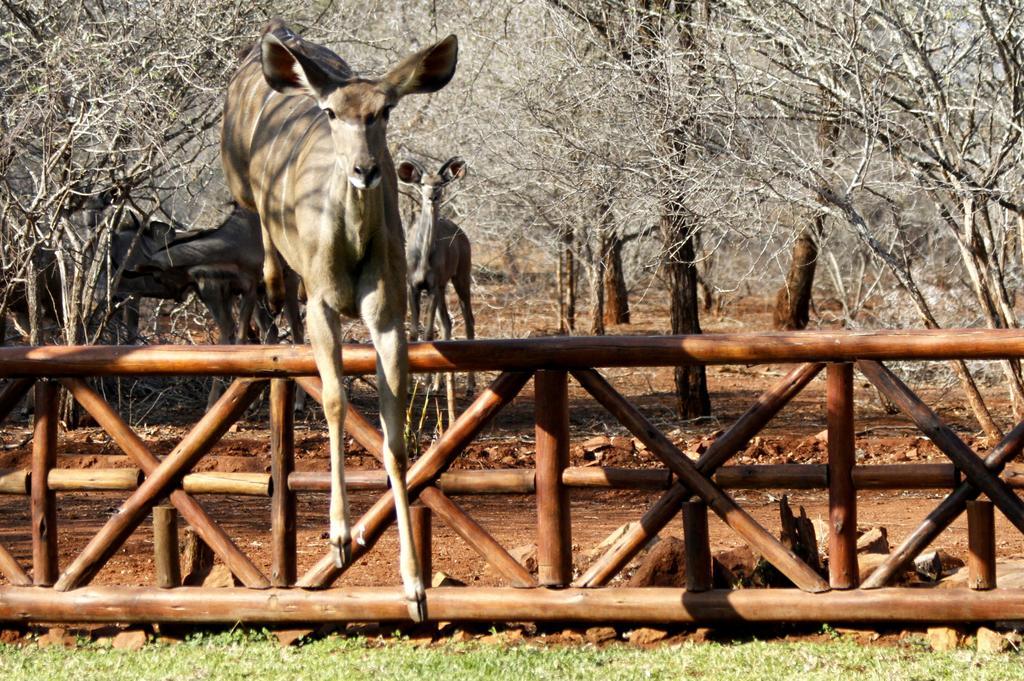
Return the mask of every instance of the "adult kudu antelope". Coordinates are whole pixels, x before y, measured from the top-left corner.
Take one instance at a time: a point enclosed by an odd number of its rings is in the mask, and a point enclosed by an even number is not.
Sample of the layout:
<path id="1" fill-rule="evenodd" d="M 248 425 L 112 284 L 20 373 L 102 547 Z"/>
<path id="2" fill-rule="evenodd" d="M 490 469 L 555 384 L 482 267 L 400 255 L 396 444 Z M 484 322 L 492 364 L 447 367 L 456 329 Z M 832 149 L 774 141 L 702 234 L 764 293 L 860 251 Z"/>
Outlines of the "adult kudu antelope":
<path id="1" fill-rule="evenodd" d="M 421 208 L 418 220 L 410 225 L 407 242 L 408 280 L 410 297 L 411 331 L 414 340 L 418 337 L 422 294 L 427 294 L 427 310 L 425 321 L 424 338 L 431 341 L 434 337 L 435 314 L 440 323 L 444 340 L 450 340 L 452 333 L 452 321 L 445 298 L 445 291 L 450 281 L 459 299 L 468 339 L 475 338 L 475 325 L 471 302 L 471 281 L 472 261 L 470 241 L 464 231 L 452 221 L 439 215 L 445 188 L 453 182 L 465 176 L 467 163 L 457 156 L 448 160 L 435 172 L 428 172 L 416 161 L 406 160 L 399 164 L 397 171 L 399 182 L 418 188 L 421 196 Z M 450 418 L 454 418 L 454 398 L 451 393 L 449 380 L 449 403 Z M 474 375 L 470 372 L 466 392 L 475 392 Z"/>
<path id="2" fill-rule="evenodd" d="M 389 113 L 405 95 L 438 91 L 452 79 L 457 63 L 457 38 L 453 35 L 406 58 L 379 79 L 357 77 L 342 59 L 324 47 L 304 41 L 277 19 L 268 24 L 259 43 L 250 50 L 228 87 L 223 126 L 222 159 L 228 184 L 238 203 L 260 214 L 265 247 L 264 276 L 271 301 L 282 301 L 284 287 L 279 256 L 302 277 L 307 294 L 307 325 L 315 360 L 323 382 L 323 405 L 328 424 L 331 468 L 330 543 L 338 567 L 350 559 L 351 541 L 362 542 L 360 529 L 351 532 L 344 482 L 342 429 L 347 405 L 342 388 L 342 316 L 362 316 L 377 352 L 377 374 L 386 467 L 394 497 L 401 550 L 400 567 L 410 616 L 417 621 L 425 618 L 425 592 L 412 541 L 405 476 L 407 461 L 403 430 L 407 394 L 406 267 L 395 170 L 385 142 Z"/>

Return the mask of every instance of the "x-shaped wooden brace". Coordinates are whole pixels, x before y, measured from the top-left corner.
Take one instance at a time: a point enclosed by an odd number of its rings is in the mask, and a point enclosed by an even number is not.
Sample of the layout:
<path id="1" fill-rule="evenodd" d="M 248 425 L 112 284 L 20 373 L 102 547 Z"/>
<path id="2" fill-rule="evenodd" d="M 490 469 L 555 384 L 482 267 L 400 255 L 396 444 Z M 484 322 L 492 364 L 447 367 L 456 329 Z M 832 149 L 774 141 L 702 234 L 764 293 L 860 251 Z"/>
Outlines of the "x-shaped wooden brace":
<path id="1" fill-rule="evenodd" d="M 408 470 L 406 477 L 410 501 L 419 498 L 515 586 L 523 587 L 536 586 L 536 582 L 525 568 L 517 561 L 481 527 L 436 487 L 437 480 L 454 459 L 499 412 L 519 393 L 531 376 L 532 372 L 507 372 L 500 375 Z M 353 528 L 353 537 L 363 537 L 363 542 L 351 541 L 350 548 L 352 559 L 344 568 L 337 568 L 330 554 L 326 555 L 297 581 L 297 586 L 309 588 L 325 588 L 341 575 L 346 568 L 370 550 L 389 525 L 395 520 L 394 494 L 389 490 L 362 516 Z M 369 422 L 350 407 L 346 422 L 346 430 L 380 461 L 383 456 L 383 442 L 380 434 Z M 296 381 L 316 400 L 320 395 L 318 381 L 303 378 Z"/>
<path id="2" fill-rule="evenodd" d="M 949 457 L 966 478 L 901 544 L 863 583 L 862 588 L 867 589 L 883 587 L 922 551 L 966 509 L 967 502 L 976 499 L 983 491 L 1017 528 L 1024 533 L 1024 502 L 998 477 L 1003 469 L 1024 447 L 1024 423 L 1019 424 L 982 460 L 928 407 L 891 371 L 878 362 L 863 360 L 856 363 L 858 368 L 886 397 L 894 402 L 939 449 Z"/>
<path id="3" fill-rule="evenodd" d="M 682 503 L 694 495 L 700 496 L 725 522 L 742 536 L 770 562 L 802 589 L 817 592 L 829 590 L 827 583 L 808 566 L 769 534 L 710 480 L 714 472 L 736 453 L 823 369 L 824 363 L 809 363 L 797 367 L 771 388 L 723 434 L 717 438 L 694 465 L 652 424 L 594 370 L 572 371 L 577 381 L 671 469 L 680 478 L 611 549 L 598 559 L 573 585 L 579 587 L 605 586 L 679 511 Z"/>
<path id="4" fill-rule="evenodd" d="M 61 576 L 54 587 L 60 592 L 86 585 L 141 522 L 159 500 L 168 495 L 172 503 L 200 536 L 246 586 L 253 588 L 270 588 L 270 581 L 240 550 L 194 499 L 180 489 L 174 489 L 181 477 L 216 444 L 227 430 L 245 411 L 266 385 L 266 380 L 240 379 L 233 382 L 218 401 L 190 431 L 174 450 L 161 462 L 146 447 L 134 432 L 100 396 L 79 379 L 63 379 L 62 383 L 125 452 L 147 475 L 146 479 L 99 531 Z"/>

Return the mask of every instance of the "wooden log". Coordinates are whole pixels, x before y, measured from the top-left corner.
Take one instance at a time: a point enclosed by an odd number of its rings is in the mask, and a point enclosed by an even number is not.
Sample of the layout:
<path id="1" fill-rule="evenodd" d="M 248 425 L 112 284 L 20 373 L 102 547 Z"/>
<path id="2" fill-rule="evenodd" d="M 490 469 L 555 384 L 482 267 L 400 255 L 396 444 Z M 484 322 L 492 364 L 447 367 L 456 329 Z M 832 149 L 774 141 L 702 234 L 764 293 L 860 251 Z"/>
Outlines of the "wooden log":
<path id="1" fill-rule="evenodd" d="M 294 437 L 293 420 L 295 393 L 295 383 L 286 379 L 272 379 L 270 394 L 271 452 L 271 473 L 274 491 L 271 502 L 271 581 L 274 586 L 290 586 L 297 578 L 296 528 L 296 496 L 288 487 L 288 477 L 294 469 Z"/>
<path id="2" fill-rule="evenodd" d="M 722 487 L 729 489 L 825 489 L 828 485 L 827 467 L 823 464 L 778 464 L 776 465 L 743 465 L 723 466 L 714 473 L 713 480 Z"/>
<path id="3" fill-rule="evenodd" d="M 712 443 L 695 465 L 702 474 L 712 474 L 738 451 L 745 447 L 750 438 L 758 432 L 824 368 L 824 364 L 805 364 L 795 368 L 769 389 L 728 429 Z M 644 514 L 641 522 L 636 524 L 602 556 L 597 559 L 584 574 L 574 582 L 575 586 L 593 587 L 607 584 L 674 517 L 681 504 L 692 495 L 687 489 L 677 483 Z"/>
<path id="4" fill-rule="evenodd" d="M 794 589 L 711 590 L 697 594 L 676 588 L 556 589 L 520 589 L 493 587 L 442 587 L 427 590 L 427 611 L 431 621 L 476 622 L 556 622 L 702 624 L 745 622 L 941 623 L 945 625 L 1024 619 L 1024 589 L 1000 589 L 985 591 L 946 589 L 940 598 L 929 589 L 838 590 L 822 594 L 810 594 Z M 91 587 L 65 592 L 3 585 L 0 589 L 0 619 L 8 622 L 252 624 L 299 625 L 346 622 L 408 622 L 408 611 L 402 587 L 351 587 L 330 590 L 216 588 Z"/>
<path id="5" fill-rule="evenodd" d="M 450 463 L 502 409 L 507 404 L 516 396 L 531 376 L 530 372 L 501 374 L 456 420 L 429 449 L 410 468 L 407 474 L 407 484 L 410 502 L 416 498 L 423 487 L 434 482 Z M 394 499 L 390 491 L 385 493 L 353 527 L 353 537 L 359 537 L 363 540 L 358 543 L 354 540 L 349 544 L 352 559 L 349 566 L 370 549 L 394 517 Z M 335 566 L 332 556 L 328 553 L 300 578 L 298 585 L 304 587 L 328 587 L 344 570 Z"/>
<path id="6" fill-rule="evenodd" d="M 8 381 L 0 393 L 0 422 L 7 418 L 11 412 L 17 405 L 28 393 L 35 383 L 35 378 L 20 378 Z"/>
<path id="7" fill-rule="evenodd" d="M 907 565 L 963 512 L 968 501 L 975 499 L 980 495 L 979 490 L 968 483 L 962 483 L 937 506 L 915 530 L 910 533 L 890 555 L 862 584 L 863 589 L 881 588 Z M 998 474 L 1003 466 L 1018 454 L 1024 446 L 1024 422 L 1021 422 L 994 447 L 985 458 L 984 465 L 991 471 Z"/>
<path id="8" fill-rule="evenodd" d="M 536 582 L 528 571 L 484 529 L 434 486 L 427 486 L 422 489 L 419 495 L 421 501 L 434 511 L 438 517 L 452 529 L 491 566 L 514 587 L 524 588 L 538 586 Z"/>
<path id="9" fill-rule="evenodd" d="M 858 368 L 877 388 L 900 408 L 958 468 L 972 485 L 983 491 L 1017 529 L 1024 533 L 1024 503 L 998 476 L 999 471 L 991 471 L 979 457 L 929 408 L 893 373 L 877 362 L 859 361 Z"/>
<path id="10" fill-rule="evenodd" d="M 479 494 L 532 494 L 536 491 L 535 479 L 536 471 L 528 469 L 495 469 L 493 470 L 460 470 L 448 471 L 441 475 L 439 487 L 446 494 L 474 495 Z"/>
<path id="11" fill-rule="evenodd" d="M 463 470 L 447 471 L 440 476 L 438 488 L 449 495 L 528 494 L 534 493 L 534 473 L 533 469 L 492 469 L 490 470 Z M 387 490 L 389 486 L 385 470 L 346 470 L 346 486 L 347 490 L 380 491 Z M 293 492 L 314 492 L 325 493 L 329 492 L 329 473 L 325 471 L 296 471 L 289 476 L 288 485 Z"/>
<path id="12" fill-rule="evenodd" d="M 565 586 L 572 580 L 571 521 L 568 491 L 562 482 L 563 471 L 568 466 L 569 454 L 568 379 L 567 372 L 543 370 L 534 375 L 535 394 L 536 478 L 538 581 L 543 586 Z"/>
<path id="13" fill-rule="evenodd" d="M 829 479 L 829 585 L 835 589 L 855 589 L 859 582 L 858 564 L 856 547 L 857 533 L 856 492 L 853 481 L 855 457 L 853 411 L 853 365 L 848 363 L 829 364 L 827 372 L 828 473 Z"/>
<path id="14" fill-rule="evenodd" d="M 33 552 L 33 581 L 36 586 L 50 586 L 57 580 L 59 571 L 58 562 L 56 495 L 47 485 L 49 472 L 56 466 L 59 386 L 51 381 L 41 381 L 35 384 L 35 423 L 33 441 L 31 477 L 31 529 Z"/>
<path id="15" fill-rule="evenodd" d="M 968 526 L 968 587 L 977 590 L 996 589 L 996 551 L 993 504 L 989 501 L 976 500 L 967 502 Z"/>
<path id="16" fill-rule="evenodd" d="M 153 507 L 153 528 L 154 560 L 156 576 L 156 585 L 161 588 L 172 588 L 181 586 L 181 577 L 179 553 L 177 512 L 173 506 L 161 504 Z"/>
<path id="17" fill-rule="evenodd" d="M 852 475 L 854 487 L 859 490 L 866 489 L 939 489 L 955 487 L 959 481 L 953 464 L 942 464 L 924 463 L 920 464 L 861 465 L 853 466 Z"/>
<path id="18" fill-rule="evenodd" d="M 595 370 L 573 372 L 577 379 L 598 401 L 680 478 L 680 482 L 700 498 L 730 527 L 767 560 L 801 589 L 813 592 L 827 591 L 829 587 L 810 567 L 782 545 L 719 487 L 706 478 L 703 472 L 681 452 L 631 404 L 611 387 Z"/>
<path id="19" fill-rule="evenodd" d="M 148 476 L 139 489 L 130 496 L 92 539 L 61 576 L 54 587 L 60 592 L 80 587 L 87 583 L 122 544 L 160 498 L 170 493 L 176 480 L 212 448 L 227 430 L 243 413 L 264 388 L 264 381 L 236 380 L 184 439 Z"/>
<path id="20" fill-rule="evenodd" d="M 210 547 L 201 537 L 195 528 L 190 527 L 185 530 L 185 544 L 182 557 L 184 579 L 182 583 L 187 586 L 201 586 L 204 580 L 211 570 L 214 562 L 214 554 Z"/>
<path id="21" fill-rule="evenodd" d="M 641 367 L 692 364 L 743 364 L 906 360 L 999 359 L 1024 357 L 1024 332 L 1018 329 L 944 329 L 930 330 L 821 331 L 624 337 L 620 336 L 535 338 L 421 342 L 409 344 L 409 365 L 412 372 L 479 371 L 526 371 L 547 367 L 573 370 L 597 367 Z M 273 377 L 317 375 L 316 365 L 309 346 L 278 345 L 268 346 L 240 345 L 191 346 L 53 346 L 0 348 L 0 377 L 152 375 L 219 375 Z M 377 356 L 371 345 L 345 344 L 342 355 L 346 375 L 374 374 Z"/>
<path id="22" fill-rule="evenodd" d="M 202 538 L 231 571 L 244 585 L 255 588 L 269 587 L 269 581 L 238 547 L 217 523 L 212 520 L 199 503 L 182 490 L 176 490 L 170 494 L 169 499 L 184 519 Z M 62 383 L 72 394 L 76 400 L 96 421 L 129 458 L 147 474 L 153 473 L 160 464 L 159 460 L 153 455 L 138 436 L 99 394 L 79 379 L 63 379 Z"/>
<path id="23" fill-rule="evenodd" d="M 415 504 L 410 507 L 410 520 L 417 560 L 422 577 L 428 585 L 433 573 L 432 564 L 432 536 L 431 509 L 421 504 Z"/>
<path id="24" fill-rule="evenodd" d="M 684 543 L 686 588 L 687 592 L 702 592 L 712 589 L 712 562 L 710 549 L 707 510 L 706 504 L 697 498 L 683 504 Z"/>
<path id="25" fill-rule="evenodd" d="M 272 496 L 273 484 L 271 475 L 266 473 L 228 472 L 206 472 L 202 473 L 191 473 L 183 477 L 181 487 L 187 494 L 212 494 L 265 497 Z"/>
<path id="26" fill-rule="evenodd" d="M 51 491 L 94 491 L 127 490 L 137 489 L 144 477 L 142 471 L 138 469 L 65 469 L 54 468 L 48 472 L 48 484 Z"/>
<path id="27" fill-rule="evenodd" d="M 776 465 L 724 465 L 714 473 L 711 479 L 723 489 L 826 489 L 828 485 L 827 465 L 823 464 L 780 464 Z M 853 481 L 855 489 L 948 489 L 958 484 L 955 467 L 951 464 L 908 464 L 856 465 L 853 470 Z M 486 470 L 452 470 L 441 474 L 438 487 L 448 495 L 529 494 L 535 492 L 534 471 L 530 469 L 490 469 Z M 663 491 L 671 487 L 672 475 L 668 469 L 633 469 L 596 467 L 568 467 L 563 471 L 562 480 L 566 487 L 575 488 Z M 381 491 L 388 488 L 387 476 L 383 470 L 346 470 L 346 486 L 348 490 Z M 288 485 L 293 492 L 329 492 L 329 473 L 325 471 L 296 471 L 289 476 Z M 1016 467 L 1011 471 L 1009 465 L 1004 474 L 1007 485 L 1013 488 L 1024 488 L 1024 469 Z M 211 485 L 207 493 L 243 493 Z M 262 474 L 223 473 L 217 475 L 232 479 L 237 476 L 266 476 Z M 265 495 L 260 492 L 253 488 L 252 495 Z M 185 476 L 186 486 L 191 476 Z"/>
<path id="28" fill-rule="evenodd" d="M 30 495 L 30 474 L 28 470 L 8 469 L 4 469 L 0 471 L 0 494 L 26 495 Z"/>
<path id="29" fill-rule="evenodd" d="M 562 481 L 567 487 L 582 488 L 653 490 L 667 490 L 672 482 L 671 472 L 666 469 L 633 469 L 606 467 L 570 467 L 563 470 Z M 442 485 L 446 481 L 442 477 Z"/>

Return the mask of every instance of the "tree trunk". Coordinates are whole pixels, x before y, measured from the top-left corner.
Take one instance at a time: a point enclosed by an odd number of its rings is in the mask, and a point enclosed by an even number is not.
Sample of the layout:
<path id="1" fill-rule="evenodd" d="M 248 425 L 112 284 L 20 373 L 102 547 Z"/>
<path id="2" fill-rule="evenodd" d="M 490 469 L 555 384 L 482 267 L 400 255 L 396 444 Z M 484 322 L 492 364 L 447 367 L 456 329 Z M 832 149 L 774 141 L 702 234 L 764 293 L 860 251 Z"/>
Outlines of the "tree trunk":
<path id="1" fill-rule="evenodd" d="M 809 322 L 809 311 L 818 252 L 818 243 L 824 232 L 824 214 L 819 213 L 814 216 L 812 223 L 803 227 L 794 246 L 793 255 L 784 285 L 777 293 L 773 319 L 774 328 L 782 330 L 804 330 Z M 821 115 L 818 125 L 817 145 L 823 167 L 828 168 L 833 165 L 840 128 L 829 115 Z M 823 90 L 820 96 L 823 111 L 828 111 L 830 104 L 827 96 Z"/>
<path id="2" fill-rule="evenodd" d="M 622 261 L 622 251 L 624 243 L 618 232 L 613 230 L 604 240 L 602 251 L 604 278 L 605 306 L 604 311 L 604 321 L 606 325 L 630 323 L 630 314 L 628 296 Z"/>
<path id="3" fill-rule="evenodd" d="M 590 250 L 589 277 L 591 304 L 591 325 L 590 334 L 596 336 L 605 334 L 604 320 L 605 316 L 604 281 L 602 270 L 603 261 L 601 256 L 607 236 L 604 232 L 600 230 L 598 249 Z"/>
<path id="4" fill-rule="evenodd" d="M 572 334 L 575 330 L 575 294 L 576 282 L 575 261 L 573 253 L 573 232 L 571 228 L 565 230 L 562 235 L 559 256 L 558 285 L 559 311 L 559 334 Z"/>
<path id="5" fill-rule="evenodd" d="M 698 307 L 698 288 L 694 241 L 694 225 L 687 213 L 680 197 L 668 201 L 664 209 L 660 222 L 666 261 L 665 265 L 670 291 L 671 333 L 676 334 L 701 334 Z M 675 368 L 675 379 L 677 398 L 677 411 L 682 419 L 691 419 L 711 415 L 710 399 L 707 389 L 705 366 L 699 365 L 688 365 Z"/>
<path id="6" fill-rule="evenodd" d="M 818 240 L 823 232 L 824 214 L 816 214 L 812 223 L 802 229 L 795 243 L 790 267 L 784 284 L 777 293 L 773 315 L 773 328 L 781 330 L 803 330 L 808 326 L 811 296 L 818 252 Z"/>

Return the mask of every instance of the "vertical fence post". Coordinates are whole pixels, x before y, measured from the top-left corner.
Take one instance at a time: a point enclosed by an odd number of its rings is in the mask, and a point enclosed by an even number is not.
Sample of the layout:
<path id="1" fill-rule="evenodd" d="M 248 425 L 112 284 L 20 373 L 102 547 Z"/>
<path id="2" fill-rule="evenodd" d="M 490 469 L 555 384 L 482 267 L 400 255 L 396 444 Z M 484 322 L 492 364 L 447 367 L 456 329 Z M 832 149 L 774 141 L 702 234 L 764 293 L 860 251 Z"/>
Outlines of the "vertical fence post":
<path id="1" fill-rule="evenodd" d="M 562 472 L 568 466 L 569 449 L 568 392 L 567 371 L 540 370 L 534 376 L 536 436 L 536 491 L 538 519 L 538 581 L 542 586 L 563 586 L 568 584 L 572 577 L 570 507 L 567 489 L 562 482 Z"/>
<path id="2" fill-rule="evenodd" d="M 410 520 L 417 560 L 424 582 L 429 585 L 433 574 L 432 565 L 432 516 L 430 508 L 421 504 L 417 504 L 410 507 Z"/>
<path id="3" fill-rule="evenodd" d="M 153 531 L 154 557 L 157 586 L 161 588 L 173 588 L 181 585 L 181 577 L 178 536 L 177 510 L 169 504 L 162 504 L 153 507 Z"/>
<path id="4" fill-rule="evenodd" d="M 710 590 L 712 586 L 712 563 L 710 550 L 707 505 L 699 498 L 695 497 L 683 505 L 686 591 L 697 592 Z"/>
<path id="5" fill-rule="evenodd" d="M 838 589 L 856 588 L 860 584 L 856 549 L 856 493 L 853 483 L 852 473 L 855 460 L 853 411 L 853 365 L 849 363 L 828 364 L 827 373 L 828 467 L 829 489 L 829 571 L 830 587 Z"/>
<path id="6" fill-rule="evenodd" d="M 271 482 L 272 490 L 271 509 L 272 549 L 271 582 L 273 586 L 291 586 L 297 578 L 296 524 L 296 496 L 288 487 L 288 479 L 294 468 L 294 417 L 295 383 L 290 379 L 272 379 L 270 391 L 271 447 Z"/>
<path id="7" fill-rule="evenodd" d="M 996 588 L 996 553 L 993 502 L 985 500 L 967 501 L 969 554 L 968 559 L 968 587 L 977 590 L 988 590 Z"/>
<path id="8" fill-rule="evenodd" d="M 56 493 L 50 490 L 48 483 L 49 471 L 56 466 L 57 436 L 59 393 L 57 383 L 48 379 L 36 382 L 34 401 L 35 424 L 34 429 L 31 475 L 31 502 L 33 565 L 33 583 L 38 586 L 51 586 L 58 579 L 58 549 L 57 538 Z"/>

